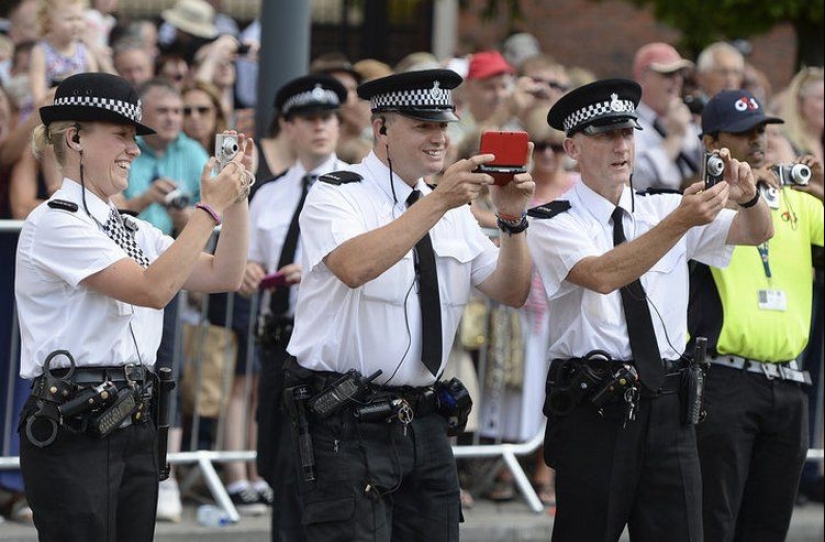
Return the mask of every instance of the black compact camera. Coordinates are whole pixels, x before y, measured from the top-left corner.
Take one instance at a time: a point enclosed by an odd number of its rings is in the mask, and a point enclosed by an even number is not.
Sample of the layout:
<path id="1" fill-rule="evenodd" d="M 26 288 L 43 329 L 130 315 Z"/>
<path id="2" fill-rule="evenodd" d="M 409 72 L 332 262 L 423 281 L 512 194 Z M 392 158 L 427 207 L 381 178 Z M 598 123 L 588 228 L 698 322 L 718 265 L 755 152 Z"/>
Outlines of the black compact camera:
<path id="1" fill-rule="evenodd" d="M 694 95 L 690 94 L 683 97 L 683 102 L 688 108 L 691 113 L 695 115 L 701 115 L 705 107 L 709 100 L 704 94 Z"/>
<path id="2" fill-rule="evenodd" d="M 438 413 L 447 419 L 448 425 L 447 432 L 448 436 L 456 436 L 463 433 L 467 423 L 469 415 L 472 409 L 473 402 L 469 392 L 460 380 L 453 378 L 446 382 L 437 382 L 435 387 Z"/>
<path id="3" fill-rule="evenodd" d="M 715 153 L 705 153 L 704 159 L 702 163 L 702 181 L 703 179 L 705 189 L 710 188 L 719 182 L 723 180 L 725 167 L 723 160 Z"/>
<path id="4" fill-rule="evenodd" d="M 782 185 L 788 185 L 807 186 L 811 178 L 812 174 L 810 167 L 805 164 L 799 163 L 795 164 L 778 164 L 772 167 L 772 171 L 777 175 Z"/>
<path id="5" fill-rule="evenodd" d="M 178 188 L 176 188 L 165 195 L 163 205 L 166 207 L 176 209 L 183 209 L 189 206 L 191 202 L 191 195 Z"/>

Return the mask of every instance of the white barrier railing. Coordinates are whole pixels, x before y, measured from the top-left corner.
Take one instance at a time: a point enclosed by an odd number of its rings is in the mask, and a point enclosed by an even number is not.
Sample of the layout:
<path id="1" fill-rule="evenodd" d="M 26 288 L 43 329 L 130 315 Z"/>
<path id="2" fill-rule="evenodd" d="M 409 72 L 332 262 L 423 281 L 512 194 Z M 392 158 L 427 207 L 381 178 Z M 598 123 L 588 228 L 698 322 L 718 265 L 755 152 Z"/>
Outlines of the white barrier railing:
<path id="1" fill-rule="evenodd" d="M 170 453 L 167 460 L 174 465 L 194 465 L 198 468 L 191 475 L 201 475 L 216 503 L 224 509 L 232 521 L 238 521 L 240 517 L 227 492 L 215 468 L 216 464 L 239 461 L 248 462 L 256 460 L 256 452 L 252 450 L 229 451 L 219 449 L 225 427 L 225 417 L 222 412 L 217 421 L 218 427 L 213 450 L 198 450 Z M 514 481 L 522 496 L 533 511 L 539 513 L 544 512 L 544 507 L 517 458 L 534 453 L 543 444 L 544 428 L 543 423 L 540 429 L 531 439 L 518 443 L 480 444 L 477 438 L 469 445 L 457 445 L 452 448 L 457 459 L 478 458 L 500 458 L 513 476 Z M 9 325 L 10 330 L 8 360 L 14 360 L 7 369 L 7 384 L 0 455 L 0 470 L 19 469 L 19 457 L 10 453 L 10 437 L 17 424 L 12 415 L 16 400 L 22 400 L 15 396 L 16 361 L 19 357 L 19 334 L 16 312 L 12 306 Z M 178 329 L 175 335 L 175 374 L 179 374 L 185 361 L 182 354 L 180 324 L 178 319 Z M 0 220 L 0 234 L 19 232 L 22 221 Z M 196 408 L 190 426 L 192 437 L 189 447 L 196 448 L 199 425 L 199 415 Z M 246 339 L 248 346 L 246 365 L 247 376 L 251 375 L 253 370 L 252 360 L 254 339 L 251 333 Z M 193 359 L 188 362 L 196 364 L 196 379 L 200 381 L 203 349 L 199 348 Z M 225 402 L 234 374 L 224 374 L 221 403 Z M 229 295 L 226 313 L 226 327 L 231 329 L 233 296 Z M 245 391 L 244 412 L 249 412 L 249 404 L 252 391 L 249 377 Z M 823 461 L 823 448 L 809 450 L 808 459 Z M 486 374 L 486 356 L 482 356 L 479 371 L 481 375 Z M 205 321 L 208 301 L 202 307 L 201 320 Z M 257 311 L 257 299 L 250 309 L 253 316 Z M 11 285 L 0 284 L 0 289 L 7 288 L 11 291 Z M 181 484 L 185 487 L 195 480 L 187 480 Z M 173 401 L 173 410 L 179 408 L 178 401 Z M 13 263 L 13 257 L 5 260 Z M 482 395 L 477 404 L 485 399 Z M 245 417 L 242 424 L 247 425 Z M 244 434 L 244 442 L 248 441 Z"/>

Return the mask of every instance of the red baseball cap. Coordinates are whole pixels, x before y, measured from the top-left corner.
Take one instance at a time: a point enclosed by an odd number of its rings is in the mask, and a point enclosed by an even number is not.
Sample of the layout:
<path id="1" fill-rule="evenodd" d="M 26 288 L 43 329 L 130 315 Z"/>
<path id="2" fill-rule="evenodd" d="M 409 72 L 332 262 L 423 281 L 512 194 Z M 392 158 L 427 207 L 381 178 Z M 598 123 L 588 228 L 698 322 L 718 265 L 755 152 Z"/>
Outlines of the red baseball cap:
<path id="1" fill-rule="evenodd" d="M 633 65 L 633 71 L 636 79 L 640 78 L 645 69 L 649 69 L 658 73 L 671 73 L 675 71 L 693 66 L 693 62 L 681 57 L 674 47 L 666 43 L 660 42 L 653 42 L 643 46 L 636 52 Z"/>
<path id="2" fill-rule="evenodd" d="M 515 70 L 505 59 L 499 51 L 495 50 L 489 50 L 476 53 L 472 55 L 469 64 L 467 76 L 467 80 L 472 80 L 485 79 L 496 75 L 505 74 L 514 74 Z"/>

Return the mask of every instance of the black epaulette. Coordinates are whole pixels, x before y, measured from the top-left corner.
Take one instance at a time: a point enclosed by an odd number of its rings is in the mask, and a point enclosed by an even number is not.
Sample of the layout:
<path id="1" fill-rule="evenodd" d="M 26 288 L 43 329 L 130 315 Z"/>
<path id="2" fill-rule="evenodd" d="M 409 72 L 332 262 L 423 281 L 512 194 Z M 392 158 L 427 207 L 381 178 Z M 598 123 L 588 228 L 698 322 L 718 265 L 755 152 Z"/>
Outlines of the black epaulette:
<path id="1" fill-rule="evenodd" d="M 568 200 L 554 200 L 554 201 L 546 203 L 536 207 L 532 208 L 527 211 L 528 216 L 539 219 L 550 219 L 561 213 L 566 212 L 572 207 Z"/>
<path id="2" fill-rule="evenodd" d="M 360 174 L 350 171 L 342 170 L 321 175 L 318 180 L 325 183 L 339 186 L 345 184 L 356 182 L 360 182 L 364 179 Z"/>
<path id="3" fill-rule="evenodd" d="M 48 206 L 53 209 L 58 209 L 70 212 L 78 212 L 78 205 L 75 203 L 70 201 L 59 199 L 52 199 L 47 202 Z"/>
<path id="4" fill-rule="evenodd" d="M 681 191 L 674 189 L 661 187 L 657 188 L 650 187 L 645 190 L 641 191 L 636 191 L 636 195 L 642 196 L 662 194 L 681 194 Z"/>

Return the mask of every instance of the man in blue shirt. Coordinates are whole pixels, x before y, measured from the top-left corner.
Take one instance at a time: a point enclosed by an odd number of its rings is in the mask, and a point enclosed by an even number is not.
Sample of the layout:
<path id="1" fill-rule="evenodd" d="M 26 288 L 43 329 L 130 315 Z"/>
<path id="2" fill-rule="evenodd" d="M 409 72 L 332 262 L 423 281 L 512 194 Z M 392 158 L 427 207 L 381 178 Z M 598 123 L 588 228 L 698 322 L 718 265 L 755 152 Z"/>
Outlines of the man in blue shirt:
<path id="1" fill-rule="evenodd" d="M 199 200 L 199 183 L 201 172 L 209 157 L 198 142 L 187 137 L 182 131 L 182 99 L 177 89 L 169 82 L 159 78 L 148 81 L 138 89 L 144 108 L 144 123 L 157 128 L 157 134 L 137 138 L 141 153 L 132 165 L 129 176 L 129 187 L 122 193 L 123 199 L 117 205 L 139 213 L 140 217 L 150 222 L 167 234 L 180 230 L 187 222 L 194 205 Z"/>

